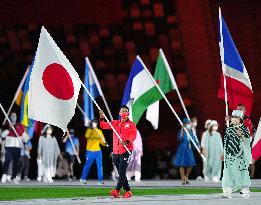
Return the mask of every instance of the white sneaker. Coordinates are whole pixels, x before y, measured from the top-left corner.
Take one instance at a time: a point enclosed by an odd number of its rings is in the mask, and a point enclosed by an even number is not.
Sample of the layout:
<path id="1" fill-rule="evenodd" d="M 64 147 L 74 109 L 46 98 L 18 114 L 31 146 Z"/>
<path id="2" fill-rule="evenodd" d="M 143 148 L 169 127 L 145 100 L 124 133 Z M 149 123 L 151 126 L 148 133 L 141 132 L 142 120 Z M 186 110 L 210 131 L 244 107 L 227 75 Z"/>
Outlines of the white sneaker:
<path id="1" fill-rule="evenodd" d="M 7 182 L 11 182 L 12 180 L 11 181 L 12 176 L 11 175 L 7 175 Z"/>
<path id="2" fill-rule="evenodd" d="M 212 180 L 212 182 L 217 183 L 221 182 L 220 181 L 218 177 L 213 177 Z"/>
<path id="3" fill-rule="evenodd" d="M 244 188 L 240 191 L 242 192 L 242 197 L 248 199 L 250 196 L 250 192 L 249 188 Z"/>
<path id="4" fill-rule="evenodd" d="M 21 176 L 19 175 L 17 175 L 16 178 L 17 181 L 21 181 Z"/>
<path id="5" fill-rule="evenodd" d="M 13 181 L 15 184 L 19 184 L 19 178 L 16 176 L 13 180 Z"/>
<path id="6" fill-rule="evenodd" d="M 102 186 L 106 184 L 102 181 L 100 181 L 96 183 L 98 184 L 96 185 Z"/>
<path id="7" fill-rule="evenodd" d="M 42 177 L 37 177 L 37 181 L 40 182 L 42 181 Z"/>
<path id="8" fill-rule="evenodd" d="M 48 178 L 47 180 L 49 183 L 53 183 L 54 182 L 52 178 Z"/>
<path id="9" fill-rule="evenodd" d="M 81 185 L 86 185 L 87 181 L 85 180 L 81 179 L 79 180 Z"/>
<path id="10" fill-rule="evenodd" d="M 5 184 L 7 180 L 7 174 L 3 174 L 2 176 L 1 183 Z"/>
<path id="11" fill-rule="evenodd" d="M 225 192 L 220 195 L 224 198 L 228 198 L 231 199 L 232 198 L 231 193 L 227 192 Z"/>
<path id="12" fill-rule="evenodd" d="M 196 179 L 196 181 L 202 181 L 204 179 L 200 176 L 199 175 Z"/>
<path id="13" fill-rule="evenodd" d="M 205 175 L 204 180 L 205 182 L 209 182 L 210 180 L 210 178 L 206 176 Z"/>

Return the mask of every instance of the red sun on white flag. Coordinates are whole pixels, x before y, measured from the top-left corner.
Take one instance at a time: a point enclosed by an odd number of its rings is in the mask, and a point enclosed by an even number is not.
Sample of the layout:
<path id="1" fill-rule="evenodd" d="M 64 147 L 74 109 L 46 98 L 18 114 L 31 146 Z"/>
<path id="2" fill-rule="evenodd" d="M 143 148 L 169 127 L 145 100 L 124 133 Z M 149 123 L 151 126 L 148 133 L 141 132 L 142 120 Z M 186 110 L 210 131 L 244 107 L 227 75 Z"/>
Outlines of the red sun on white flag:
<path id="1" fill-rule="evenodd" d="M 50 94 L 59 99 L 66 100 L 67 100 L 71 99 L 74 95 L 74 89 L 72 80 L 69 73 L 67 71 L 61 64 L 54 63 L 47 66 L 44 71 L 43 74 L 42 78 L 43 84 L 45 88 Z"/>

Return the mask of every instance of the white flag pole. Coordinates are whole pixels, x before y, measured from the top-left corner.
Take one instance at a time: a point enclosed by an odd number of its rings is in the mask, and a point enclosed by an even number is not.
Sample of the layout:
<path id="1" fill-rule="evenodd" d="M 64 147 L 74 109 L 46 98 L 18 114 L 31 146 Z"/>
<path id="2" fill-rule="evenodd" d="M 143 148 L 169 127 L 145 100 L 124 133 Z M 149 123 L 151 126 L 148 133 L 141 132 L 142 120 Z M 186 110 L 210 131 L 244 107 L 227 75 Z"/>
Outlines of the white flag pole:
<path id="1" fill-rule="evenodd" d="M 222 23 L 223 25 L 221 13 L 221 9 L 219 6 L 219 25 L 220 37 L 220 41 L 219 45 L 220 49 L 220 55 L 221 59 L 222 71 L 224 79 L 223 82 L 224 80 L 224 86 L 225 98 L 225 102 L 226 116 L 228 116 L 228 99 L 227 95 L 226 80 L 225 74 L 226 66 L 224 62 L 224 49 L 223 40 L 223 36 Z M 227 126 L 229 126 L 229 122 L 228 121 L 226 122 Z"/>
<path id="2" fill-rule="evenodd" d="M 86 87 L 84 84 L 84 83 L 81 82 L 82 85 L 87 93 L 98 109 L 100 112 L 101 110 L 101 108 L 100 107 L 93 97 L 90 92 Z M 124 142 L 123 141 L 118 133 L 112 125 L 104 113 L 104 117 L 106 121 L 107 121 L 109 125 L 120 141 L 120 142 Z M 126 145 L 123 145 L 127 152 L 131 155 L 131 153 L 129 149 L 128 149 Z"/>
<path id="3" fill-rule="evenodd" d="M 19 85 L 17 89 L 11 104 L 10 104 L 9 108 L 7 112 L 7 115 L 8 117 L 10 113 L 17 98 L 20 92 L 25 81 L 29 71 L 30 66 L 28 66 Z M 6 122 L 7 118 L 5 117 L 3 122 L 2 124 L 3 126 Z"/>
<path id="4" fill-rule="evenodd" d="M 107 111 L 109 115 L 111 122 L 113 119 L 113 118 L 110 110 L 104 95 L 99 82 L 92 66 L 90 62 L 88 57 L 85 58 L 85 59 L 90 69 L 91 74 L 95 82 L 95 83 L 97 86 L 99 93 L 100 93 L 104 103 Z"/>
<path id="5" fill-rule="evenodd" d="M 172 84 L 176 91 L 182 106 L 186 116 L 186 118 L 190 120 L 191 122 L 191 119 L 187 111 L 186 107 L 179 91 L 179 89 L 176 83 L 176 81 L 173 74 L 171 70 L 168 62 L 162 49 L 160 49 L 159 52 L 162 57 L 163 60 L 167 68 L 167 71 L 171 80 Z M 199 142 L 198 138 L 195 132 L 193 131 L 194 134 L 196 138 L 197 142 Z"/>
<path id="6" fill-rule="evenodd" d="M 203 160 L 206 160 L 204 156 L 200 153 L 200 151 L 198 147 L 194 141 L 190 134 L 184 126 L 183 122 L 182 122 L 177 114 L 173 108 L 163 92 L 162 92 L 161 88 L 160 88 L 155 80 L 145 65 L 139 56 L 137 56 L 137 57 L 140 61 L 146 71 L 151 79 L 162 96 L 170 108 L 172 112 L 182 127 L 184 127 L 184 129 L 190 140 L 201 156 Z"/>
<path id="7" fill-rule="evenodd" d="M 88 123 L 88 125 L 91 121 L 87 116 L 83 110 L 77 102 L 77 107 L 83 115 L 86 121 L 87 119 Z"/>
<path id="8" fill-rule="evenodd" d="M 83 110 L 77 102 L 77 106 L 80 111 L 84 117 L 88 119 L 88 117 L 87 117 L 85 112 Z M 97 133 L 99 132 L 95 129 L 97 128 L 94 128 L 95 131 L 105 144 L 106 142 L 102 136 L 101 137 L 100 133 Z M 107 147 L 109 147 L 108 145 Z"/>

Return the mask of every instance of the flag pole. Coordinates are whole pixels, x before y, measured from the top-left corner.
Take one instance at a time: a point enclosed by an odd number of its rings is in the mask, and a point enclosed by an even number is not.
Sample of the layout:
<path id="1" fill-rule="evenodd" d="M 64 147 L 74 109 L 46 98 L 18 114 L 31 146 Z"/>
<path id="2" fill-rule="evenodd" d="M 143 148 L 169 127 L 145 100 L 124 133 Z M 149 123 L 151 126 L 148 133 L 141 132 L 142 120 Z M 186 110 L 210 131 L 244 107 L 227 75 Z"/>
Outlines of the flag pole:
<path id="1" fill-rule="evenodd" d="M 113 119 L 113 118 L 110 110 L 104 95 L 99 82 L 92 66 L 90 62 L 88 57 L 85 58 L 85 59 L 87 63 L 89 66 L 91 74 L 97 86 L 99 93 L 100 93 L 104 103 L 107 111 L 109 115 L 111 122 Z"/>
<path id="2" fill-rule="evenodd" d="M 5 117 L 7 120 L 10 126 L 14 132 L 18 140 L 21 145 L 22 149 L 26 150 L 25 149 L 25 147 L 23 143 L 19 137 L 19 136 L 16 130 L 10 120 L 1 103 L 0 102 L 0 107 L 2 111 L 5 116 Z M 30 158 L 30 157 L 27 153 L 26 155 Z"/>
<path id="3" fill-rule="evenodd" d="M 221 8 L 219 6 L 219 24 L 220 40 L 220 45 L 219 43 L 220 51 L 221 63 L 222 67 L 223 79 L 224 86 L 225 98 L 225 102 L 226 116 L 228 116 L 228 100 L 226 84 L 226 80 L 225 73 L 226 67 L 224 61 L 224 55 L 223 34 L 222 26 L 223 22 L 222 24 Z M 229 122 L 227 120 L 226 122 L 227 126 L 229 126 Z"/>
<path id="4" fill-rule="evenodd" d="M 77 106 L 80 111 L 84 117 L 88 119 L 85 112 L 83 110 L 77 102 Z M 95 131 L 102 140 L 105 144 L 106 142 L 103 137 L 99 134 L 97 130 L 94 128 Z M 108 145 L 107 147 L 109 147 Z"/>
<path id="5" fill-rule="evenodd" d="M 29 71 L 29 67 L 31 66 L 28 66 L 19 85 L 17 89 L 11 104 L 10 104 L 9 108 L 7 112 L 7 116 L 9 116 L 10 113 L 17 98 L 21 89 L 22 89 L 22 87 L 26 79 L 27 75 Z M 5 116 L 3 123 L 2 121 L 2 127 L 6 122 L 7 118 Z"/>
<path id="6" fill-rule="evenodd" d="M 168 62 L 162 49 L 159 49 L 160 54 L 162 57 L 165 64 L 167 68 L 167 71 L 171 80 L 172 84 L 176 91 L 182 106 L 186 116 L 186 118 L 190 120 L 191 122 L 191 119 L 187 111 L 186 107 L 179 91 L 179 89 L 176 83 L 175 77 L 174 76 L 171 70 Z M 195 136 L 197 141 L 199 142 L 198 138 L 195 132 L 193 130 L 193 132 Z"/>
<path id="7" fill-rule="evenodd" d="M 78 153 L 77 152 L 72 140 L 72 139 L 69 132 L 68 128 L 67 127 L 67 131 L 66 131 L 70 142 L 72 146 L 74 154 L 76 155 L 77 160 L 80 165 L 81 163 L 81 161 Z"/>
<path id="8" fill-rule="evenodd" d="M 143 62 L 139 56 L 136 57 L 140 60 L 140 61 L 147 73 L 151 79 L 162 96 L 170 108 L 172 112 L 180 124 L 184 129 L 190 140 L 194 146 L 201 156 L 203 160 L 206 160 L 204 156 L 200 153 L 200 151 L 198 147 L 192 138 L 190 134 L 186 128 L 185 128 L 183 123 L 180 119 L 176 112 L 173 108 L 163 92 L 149 71 L 146 66 Z"/>
<path id="9" fill-rule="evenodd" d="M 101 108 L 100 107 L 93 97 L 90 92 L 86 87 L 84 84 L 84 83 L 81 82 L 82 85 L 87 93 L 98 109 L 100 112 L 101 110 Z M 118 133 L 112 125 L 110 121 L 108 119 L 104 113 L 104 117 L 107 122 L 120 141 L 120 142 L 124 142 L 123 141 Z M 131 155 L 131 153 L 129 149 L 128 149 L 126 145 L 123 145 L 127 152 Z"/>

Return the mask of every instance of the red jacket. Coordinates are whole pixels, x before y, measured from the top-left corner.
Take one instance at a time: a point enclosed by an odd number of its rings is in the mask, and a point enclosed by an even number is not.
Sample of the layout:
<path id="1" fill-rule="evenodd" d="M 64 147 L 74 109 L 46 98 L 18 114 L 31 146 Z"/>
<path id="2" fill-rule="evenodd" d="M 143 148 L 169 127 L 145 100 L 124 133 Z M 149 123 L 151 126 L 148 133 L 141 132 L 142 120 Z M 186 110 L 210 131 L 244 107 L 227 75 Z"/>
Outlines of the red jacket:
<path id="1" fill-rule="evenodd" d="M 114 128 L 120 136 L 123 141 L 127 142 L 127 145 L 126 145 L 129 150 L 133 150 L 133 141 L 135 140 L 137 131 L 136 126 L 132 121 L 128 120 L 124 122 L 122 122 L 119 120 L 115 120 L 111 121 L 111 123 Z M 116 154 L 122 154 L 126 152 L 126 150 L 123 145 L 120 144 L 120 141 L 114 132 L 113 135 L 113 153 Z M 108 123 L 101 119 L 100 122 L 100 127 L 103 129 L 110 129 L 111 131 L 111 128 Z"/>
<path id="2" fill-rule="evenodd" d="M 253 132 L 253 127 L 252 122 L 250 118 L 245 117 L 244 120 L 244 125 L 249 129 L 250 135 L 251 137 Z"/>

